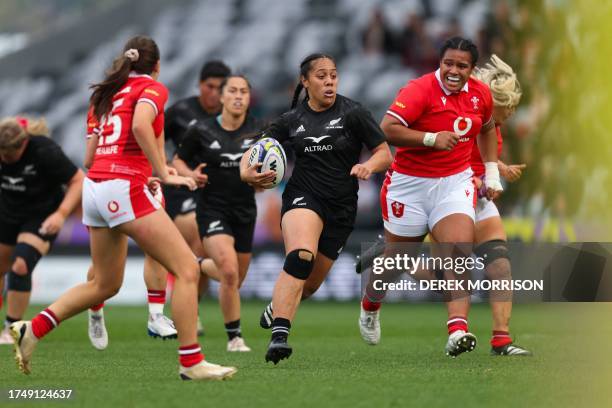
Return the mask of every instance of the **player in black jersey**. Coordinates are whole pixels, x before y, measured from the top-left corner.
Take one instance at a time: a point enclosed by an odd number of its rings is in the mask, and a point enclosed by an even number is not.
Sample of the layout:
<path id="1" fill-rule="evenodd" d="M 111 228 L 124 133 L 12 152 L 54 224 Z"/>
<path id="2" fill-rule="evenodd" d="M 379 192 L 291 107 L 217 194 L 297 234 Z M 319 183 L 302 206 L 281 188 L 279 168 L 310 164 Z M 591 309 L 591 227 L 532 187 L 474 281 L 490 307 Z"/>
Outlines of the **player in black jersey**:
<path id="1" fill-rule="evenodd" d="M 13 344 L 8 328 L 11 323 L 21 320 L 29 303 L 31 291 L 31 275 L 38 261 L 47 253 L 69 214 L 80 204 L 83 174 L 66 156 L 58 145 L 48 137 L 49 132 L 44 119 L 5 118 L 0 123 L 0 308 L 4 275 L 8 273 L 7 286 L 7 311 L 3 330 L 0 336 L 0 344 Z"/>
<path id="2" fill-rule="evenodd" d="M 205 187 L 198 190 L 196 213 L 198 227 L 204 249 L 214 262 L 213 268 L 203 268 L 211 277 L 220 282 L 219 299 L 228 337 L 227 351 L 250 352 L 243 339 L 240 330 L 240 300 L 239 289 L 245 277 L 251 257 L 254 226 L 257 212 L 253 188 L 241 180 L 239 166 L 242 155 L 252 145 L 254 138 L 244 137 L 250 134 L 255 135 L 263 126 L 248 113 L 250 98 L 250 84 L 244 76 L 230 75 L 221 85 L 222 112 L 219 116 L 197 121 L 190 126 L 187 131 L 173 163 L 181 175 L 189 176 L 206 183 Z M 203 168 L 207 177 L 202 176 Z"/>
<path id="3" fill-rule="evenodd" d="M 221 112 L 220 95 L 220 84 L 230 73 L 230 69 L 224 62 L 214 60 L 205 63 L 200 71 L 199 84 L 199 95 L 179 100 L 165 111 L 165 136 L 171 145 L 170 158 L 174 156 L 180 144 L 189 125 L 194 121 L 200 121 L 217 115 Z M 163 192 L 166 203 L 166 210 L 185 239 L 195 254 L 201 258 L 204 254 L 195 221 L 196 194 L 186 188 L 163 185 Z M 199 295 L 207 291 L 208 285 L 208 276 L 202 275 L 200 281 Z M 198 318 L 198 335 L 204 334 Z"/>
<path id="4" fill-rule="evenodd" d="M 392 157 L 383 133 L 369 112 L 360 104 L 336 93 L 338 80 L 335 62 L 332 57 L 322 54 L 314 54 L 305 58 L 300 65 L 300 81 L 295 91 L 291 110 L 280 116 L 264 133 L 293 149 L 296 156 L 295 167 L 284 191 L 281 222 L 286 254 L 283 270 L 276 281 L 272 302 L 266 309 L 273 313 L 272 337 L 265 359 L 275 363 L 290 356 L 292 350 L 287 341 L 290 327 L 301 298 L 308 297 L 318 289 L 341 251 L 354 226 L 357 204 L 358 180 L 367 180 L 372 173 L 384 171 L 391 163 Z M 248 154 L 241 160 L 241 172 L 243 180 L 255 186 L 263 186 L 266 181 L 259 181 L 256 166 L 248 167 Z M 358 163 L 364 145 L 373 153 L 365 163 Z M 306 90 L 305 100 L 297 103 L 302 89 Z"/>

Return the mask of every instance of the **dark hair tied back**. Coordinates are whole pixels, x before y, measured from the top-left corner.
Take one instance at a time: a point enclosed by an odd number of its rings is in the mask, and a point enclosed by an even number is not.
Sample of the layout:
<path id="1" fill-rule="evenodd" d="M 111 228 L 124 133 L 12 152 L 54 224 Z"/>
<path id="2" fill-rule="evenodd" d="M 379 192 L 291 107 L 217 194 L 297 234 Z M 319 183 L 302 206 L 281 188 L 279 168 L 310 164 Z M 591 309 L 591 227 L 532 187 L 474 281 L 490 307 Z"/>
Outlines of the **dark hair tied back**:
<path id="1" fill-rule="evenodd" d="M 313 53 L 304 58 L 300 64 L 300 78 L 298 78 L 298 83 L 295 89 L 291 105 L 291 109 L 294 109 L 297 105 L 299 98 L 300 94 L 304 87 L 301 81 L 301 76 L 306 77 L 310 71 L 312 67 L 312 62 L 318 59 L 324 58 L 329 59 L 335 63 L 335 61 L 333 57 L 327 54 L 319 53 Z M 306 92 L 306 100 L 308 99 L 308 95 Z"/>
<path id="2" fill-rule="evenodd" d="M 134 36 L 125 45 L 121 55 L 114 60 L 111 66 L 107 71 L 103 81 L 90 86 L 93 92 L 90 98 L 90 103 L 93 107 L 95 116 L 100 120 L 105 115 L 109 113 L 112 107 L 112 97 L 126 84 L 131 70 L 140 74 L 151 74 L 160 58 L 160 53 L 157 45 L 154 40 L 146 36 Z"/>

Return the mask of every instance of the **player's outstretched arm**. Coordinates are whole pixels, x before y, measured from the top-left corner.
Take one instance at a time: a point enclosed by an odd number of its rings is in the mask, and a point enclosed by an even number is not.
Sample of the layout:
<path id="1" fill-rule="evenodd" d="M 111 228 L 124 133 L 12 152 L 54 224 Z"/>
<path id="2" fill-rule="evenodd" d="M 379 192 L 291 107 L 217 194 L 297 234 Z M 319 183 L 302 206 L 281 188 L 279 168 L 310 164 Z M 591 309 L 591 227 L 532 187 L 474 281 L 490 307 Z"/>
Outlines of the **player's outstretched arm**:
<path id="1" fill-rule="evenodd" d="M 522 175 L 522 171 L 528 166 L 525 164 L 506 164 L 500 160 L 498 160 L 498 165 L 500 174 L 502 178 L 511 183 L 518 181 Z"/>

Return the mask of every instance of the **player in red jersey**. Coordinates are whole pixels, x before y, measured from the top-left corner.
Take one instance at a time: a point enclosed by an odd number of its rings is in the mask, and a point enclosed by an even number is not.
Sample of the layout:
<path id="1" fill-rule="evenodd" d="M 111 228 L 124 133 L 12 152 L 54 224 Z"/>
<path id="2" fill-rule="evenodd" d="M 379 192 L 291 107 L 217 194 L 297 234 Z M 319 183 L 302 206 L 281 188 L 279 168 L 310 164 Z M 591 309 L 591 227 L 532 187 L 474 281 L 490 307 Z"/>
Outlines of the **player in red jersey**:
<path id="1" fill-rule="evenodd" d="M 163 314 L 166 297 L 167 272 L 162 265 L 149 255 L 145 253 L 144 264 L 144 279 L 147 290 L 149 315 L 147 323 L 147 331 L 150 337 L 168 339 L 178 337 L 173 321 Z M 99 350 L 104 350 L 108 345 L 108 333 L 105 325 L 104 314 L 104 302 L 90 308 L 88 312 L 88 336 L 92 345 Z M 87 144 L 84 162 L 84 168 L 91 168 L 98 144 L 101 127 L 91 108 L 87 118 Z M 164 197 L 161 188 L 156 188 L 152 193 L 165 209 Z M 160 152 L 165 155 L 163 147 L 164 135 L 162 134 L 157 139 Z M 91 281 L 94 277 L 92 267 L 90 267 L 86 278 Z M 174 173 L 172 168 L 168 168 L 170 172 Z"/>
<path id="2" fill-rule="evenodd" d="M 94 85 L 90 101 L 94 114 L 102 125 L 95 157 L 83 186 L 83 222 L 90 227 L 90 241 L 94 279 L 74 287 L 30 321 L 21 321 L 11 324 L 10 330 L 15 342 L 16 359 L 20 370 L 27 374 L 31 369 L 31 358 L 37 342 L 61 322 L 113 296 L 121 286 L 127 253 L 127 241 L 130 236 L 142 249 L 175 275 L 172 305 L 174 316 L 179 342 L 180 377 L 187 380 L 224 379 L 234 374 L 237 369 L 208 363 L 204 358 L 196 336 L 198 267 L 195 257 L 171 220 L 152 195 L 147 184 L 153 170 L 164 184 L 185 185 L 195 190 L 196 184 L 194 179 L 173 175 L 169 172 L 156 139 L 161 135 L 164 119 L 163 113 L 167 95 L 167 89 L 156 80 L 160 69 L 158 45 L 148 37 L 136 36 L 127 42 L 122 53 L 113 63 L 102 82 Z"/>
<path id="3" fill-rule="evenodd" d="M 446 41 L 440 50 L 440 65 L 438 70 L 411 81 L 400 90 L 381 123 L 389 143 L 397 147 L 395 159 L 380 192 L 386 243 L 420 243 L 430 231 L 436 242 L 462 244 L 462 251 L 455 250 L 441 256 L 460 256 L 473 241 L 476 197 L 470 166 L 472 148 L 477 138 L 484 159 L 486 170 L 486 194 L 488 199 L 494 199 L 502 191 L 497 164 L 497 140 L 492 116 L 493 104 L 489 88 L 481 82 L 470 77 L 478 58 L 477 47 L 470 41 L 456 36 Z M 445 352 L 453 357 L 476 347 L 476 337 L 468 331 L 469 296 L 466 292 L 446 293 L 448 314 L 447 328 L 449 336 Z M 376 344 L 380 341 L 379 309 L 381 297 L 370 289 L 363 298 L 359 322 L 361 335 L 367 343 Z M 454 280 L 458 277 L 453 271 L 445 271 L 445 277 Z"/>
<path id="4" fill-rule="evenodd" d="M 499 212 L 494 202 L 485 198 L 479 198 L 476 208 L 474 250 L 475 254 L 484 259 L 486 276 L 490 279 L 501 280 L 511 280 L 511 268 L 507 245 L 507 239 Z M 474 76 L 489 86 L 494 102 L 493 115 L 496 125 L 496 132 L 498 139 L 498 156 L 501 152 L 502 138 L 500 127 L 513 113 L 521 97 L 521 88 L 513 69 L 498 57 L 493 55 L 490 62 L 474 71 Z M 512 291 L 491 291 L 490 300 L 493 318 L 493 330 L 490 343 L 492 355 L 528 356 L 532 353 L 513 342 L 509 332 L 509 324 L 512 307 Z M 500 174 L 508 181 L 513 182 L 519 179 L 526 165 L 508 165 L 498 160 Z M 485 167 L 482 161 L 478 146 L 474 146 L 472 153 L 471 164 L 475 177 L 479 178 L 478 183 L 485 177 Z"/>

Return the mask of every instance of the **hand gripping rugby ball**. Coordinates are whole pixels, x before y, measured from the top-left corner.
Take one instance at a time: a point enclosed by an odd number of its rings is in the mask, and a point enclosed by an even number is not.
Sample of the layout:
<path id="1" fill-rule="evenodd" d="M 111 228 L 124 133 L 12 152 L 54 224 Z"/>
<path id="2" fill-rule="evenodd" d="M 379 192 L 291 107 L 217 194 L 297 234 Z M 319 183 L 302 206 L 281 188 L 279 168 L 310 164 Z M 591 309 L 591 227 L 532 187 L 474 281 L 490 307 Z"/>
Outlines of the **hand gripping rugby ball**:
<path id="1" fill-rule="evenodd" d="M 269 188 L 274 188 L 282 181 L 287 167 L 286 155 L 280 143 L 274 138 L 267 137 L 261 139 L 254 145 L 249 157 L 248 165 L 251 166 L 255 163 L 263 163 L 259 170 L 260 173 L 265 171 L 272 170 L 276 172 L 276 177 L 272 184 Z"/>

